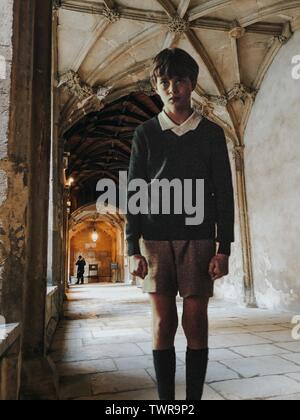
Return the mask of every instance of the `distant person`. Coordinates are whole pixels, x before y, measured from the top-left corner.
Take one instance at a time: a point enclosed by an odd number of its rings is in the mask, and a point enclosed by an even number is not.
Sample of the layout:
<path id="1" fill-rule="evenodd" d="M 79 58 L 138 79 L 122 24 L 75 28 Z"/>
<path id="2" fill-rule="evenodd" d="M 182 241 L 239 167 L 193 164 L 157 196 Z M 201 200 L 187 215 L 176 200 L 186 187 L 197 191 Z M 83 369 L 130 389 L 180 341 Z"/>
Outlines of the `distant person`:
<path id="1" fill-rule="evenodd" d="M 84 275 L 86 263 L 84 258 L 81 256 L 79 256 L 78 260 L 76 263 L 77 267 L 78 265 L 77 274 L 77 283 L 75 284 L 79 285 L 81 281 L 81 284 L 84 284 Z"/>

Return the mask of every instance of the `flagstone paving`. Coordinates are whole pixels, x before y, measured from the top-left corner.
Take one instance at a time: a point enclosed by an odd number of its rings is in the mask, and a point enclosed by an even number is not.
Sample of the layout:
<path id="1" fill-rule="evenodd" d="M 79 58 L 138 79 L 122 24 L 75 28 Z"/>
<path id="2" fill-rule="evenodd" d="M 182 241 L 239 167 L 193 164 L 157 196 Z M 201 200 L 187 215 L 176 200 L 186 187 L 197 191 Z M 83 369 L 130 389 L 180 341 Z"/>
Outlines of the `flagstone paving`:
<path id="1" fill-rule="evenodd" d="M 52 346 L 50 354 L 56 364 L 60 380 L 60 398 L 66 400 L 157 400 L 155 377 L 152 360 L 151 325 L 151 313 L 148 298 L 138 287 L 118 284 L 72 286 L 68 293 L 68 300 L 65 304 L 65 319 L 60 322 Z M 296 314 L 290 313 L 246 308 L 227 302 L 212 300 L 210 304 L 210 360 L 203 400 L 300 400 L 300 341 L 293 340 L 291 319 Z M 176 386 L 176 396 L 178 400 L 185 400 L 185 359 L 186 339 L 180 326 L 176 338 L 177 363 Z M 178 313 L 182 315 L 182 301 L 178 298 Z"/>

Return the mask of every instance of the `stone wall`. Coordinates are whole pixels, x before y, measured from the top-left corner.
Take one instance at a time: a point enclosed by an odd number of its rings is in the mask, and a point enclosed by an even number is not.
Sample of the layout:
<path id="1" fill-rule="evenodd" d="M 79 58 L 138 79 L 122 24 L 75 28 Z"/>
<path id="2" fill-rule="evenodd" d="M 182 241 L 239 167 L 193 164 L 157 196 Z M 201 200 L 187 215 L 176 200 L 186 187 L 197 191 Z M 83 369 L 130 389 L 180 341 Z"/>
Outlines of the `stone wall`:
<path id="1" fill-rule="evenodd" d="M 11 73 L 12 51 L 12 34 L 13 12 L 13 0 L 0 0 L 0 77 L 0 315 L 1 311 L 2 282 L 4 267 L 4 263 L 7 257 L 6 242 L 3 233 L 3 221 L 1 217 L 3 214 L 2 208 L 7 199 L 9 182 L 8 166 L 7 166 L 6 162 L 8 155 L 8 134 L 9 112 Z"/>
<path id="2" fill-rule="evenodd" d="M 299 140 L 300 130 L 300 80 L 293 79 L 292 74 L 292 58 L 300 54 L 300 31 L 298 31 L 286 45 L 280 51 L 267 74 L 257 98 L 247 128 L 245 140 L 246 146 L 246 175 L 252 244 L 255 286 L 257 299 L 259 306 L 270 308 L 282 308 L 300 310 L 300 291 L 299 274 L 300 268 L 299 247 L 299 219 L 300 197 L 299 191 L 300 179 L 300 144 Z"/>
<path id="3" fill-rule="evenodd" d="M 235 241 L 232 245 L 230 261 L 230 271 L 228 276 L 223 279 L 219 280 L 215 283 L 215 297 L 221 299 L 228 299 L 233 300 L 240 305 L 244 305 L 244 279 L 243 266 L 242 247 L 240 230 L 239 215 L 237 191 L 236 185 L 235 168 L 235 164 L 233 156 L 233 143 L 228 143 L 228 149 L 230 157 L 235 195 Z"/>

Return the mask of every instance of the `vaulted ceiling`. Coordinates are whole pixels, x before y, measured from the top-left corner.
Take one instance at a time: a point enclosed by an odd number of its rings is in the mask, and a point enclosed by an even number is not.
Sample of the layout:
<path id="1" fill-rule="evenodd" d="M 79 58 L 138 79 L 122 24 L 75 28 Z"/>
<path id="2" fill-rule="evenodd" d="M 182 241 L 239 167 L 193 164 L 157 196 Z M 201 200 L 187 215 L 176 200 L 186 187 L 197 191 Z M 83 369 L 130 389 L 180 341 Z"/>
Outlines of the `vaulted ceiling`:
<path id="1" fill-rule="evenodd" d="M 244 132 L 252 106 L 268 68 L 281 47 L 300 26 L 300 1 L 256 0 L 105 0 L 101 1 L 67 0 L 57 0 L 55 18 L 57 25 L 57 36 L 55 40 L 57 55 L 58 89 L 60 113 L 60 134 L 65 138 L 66 148 L 71 154 L 68 172 L 75 180 L 73 193 L 77 196 L 77 207 L 94 199 L 96 181 L 103 177 L 117 180 L 118 170 L 127 170 L 129 161 L 132 135 L 135 127 L 158 113 L 162 106 L 160 99 L 155 95 L 149 83 L 149 71 L 153 57 L 164 48 L 176 46 L 185 49 L 196 59 L 200 67 L 199 81 L 193 96 L 194 106 L 200 108 L 205 115 L 222 126 L 225 130 L 229 139 L 237 146 L 242 145 Z"/>

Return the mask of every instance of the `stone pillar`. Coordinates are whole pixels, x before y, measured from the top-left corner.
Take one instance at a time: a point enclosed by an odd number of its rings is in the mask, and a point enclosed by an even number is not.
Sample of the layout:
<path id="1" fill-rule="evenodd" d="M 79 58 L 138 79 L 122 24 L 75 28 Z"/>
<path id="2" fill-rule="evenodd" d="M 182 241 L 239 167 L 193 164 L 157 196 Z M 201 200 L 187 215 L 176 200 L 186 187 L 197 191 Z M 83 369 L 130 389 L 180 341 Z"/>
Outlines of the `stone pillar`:
<path id="1" fill-rule="evenodd" d="M 24 281 L 25 263 L 25 216 L 28 199 L 28 188 L 27 181 L 28 167 L 26 159 L 27 146 L 30 137 L 23 133 L 22 126 L 28 127 L 29 110 L 26 105 L 31 99 L 30 89 L 24 89 L 20 95 L 19 99 L 22 104 L 22 112 L 18 113 L 14 106 L 11 90 L 17 87 L 29 86 L 29 78 L 25 70 L 30 66 L 30 53 L 25 57 L 24 53 L 17 57 L 16 51 L 19 41 L 14 29 L 19 25 L 18 15 L 13 19 L 16 7 L 14 0 L 0 0 L 1 13 L 0 18 L 0 54 L 3 58 L 0 85 L 0 176 L 0 316 L 2 315 L 7 323 L 20 322 L 22 317 L 22 289 Z M 13 80 L 14 65 L 12 70 L 12 63 L 19 59 L 24 64 L 19 70 L 19 77 Z M 29 32 L 23 31 L 23 44 L 29 46 Z M 28 21 L 25 15 L 22 23 L 25 27 Z M 12 125 L 11 118 L 16 119 Z M 11 127 L 13 127 L 14 133 L 12 133 Z"/>
<path id="2" fill-rule="evenodd" d="M 20 354 L 20 340 L 18 339 L 11 347 L 0 361 L 0 401 L 13 401 L 18 400 L 19 394 L 20 372 L 19 368 Z"/>
<path id="3" fill-rule="evenodd" d="M 241 238 L 243 251 L 242 253 L 243 257 L 244 279 L 245 301 L 248 307 L 257 307 L 255 295 L 252 262 L 251 241 L 249 223 L 248 209 L 245 178 L 244 153 L 244 146 L 234 146 L 234 153 L 236 168 L 236 176 L 238 200 L 239 213 L 241 232 Z"/>
<path id="4" fill-rule="evenodd" d="M 57 394 L 51 366 L 45 358 L 45 311 L 47 284 L 47 258 L 49 175 L 51 124 L 51 52 L 52 0 L 34 0 L 28 1 L 14 0 L 13 21 L 13 51 L 11 85 L 11 101 L 9 121 L 9 153 L 6 165 L 11 172 L 8 192 L 9 198 L 6 203 L 7 212 L 5 215 L 8 221 L 5 229 L 8 253 L 3 288 L 3 306 L 8 322 L 21 321 L 22 331 L 21 345 L 22 361 L 21 388 L 21 399 L 54 399 Z"/>
<path id="5" fill-rule="evenodd" d="M 52 35 L 52 152 L 52 186 L 51 190 L 52 196 L 52 228 L 50 234 L 52 235 L 51 246 L 51 255 L 52 259 L 51 263 L 52 285 L 58 286 L 61 303 L 64 293 L 64 278 L 62 275 L 62 267 L 64 263 L 62 256 L 64 234 L 63 230 L 64 208 L 64 177 L 63 173 L 64 167 L 64 146 L 63 141 L 59 135 L 59 102 L 57 85 L 58 65 L 57 27 L 58 25 L 58 9 L 53 10 Z"/>

